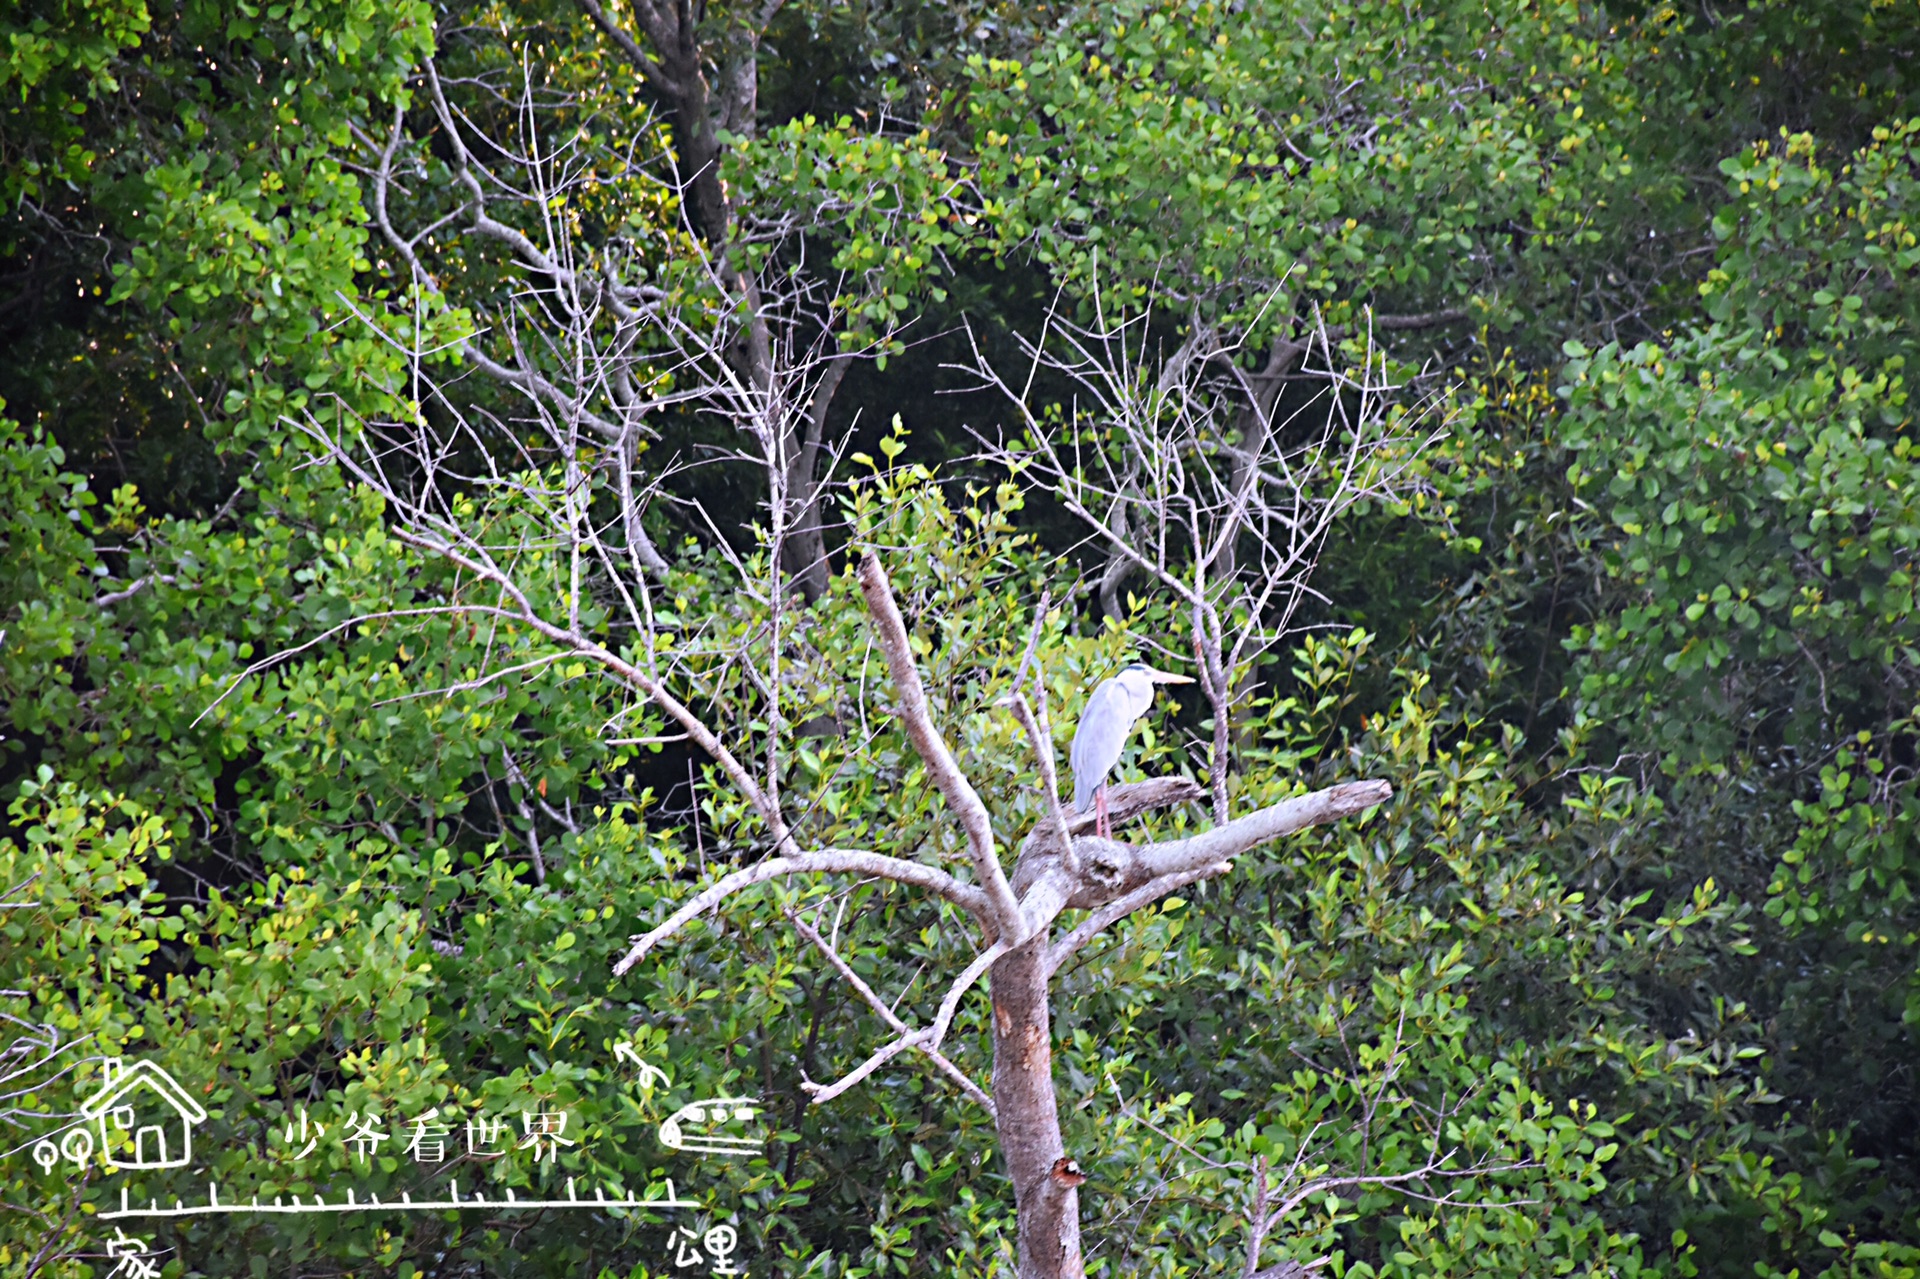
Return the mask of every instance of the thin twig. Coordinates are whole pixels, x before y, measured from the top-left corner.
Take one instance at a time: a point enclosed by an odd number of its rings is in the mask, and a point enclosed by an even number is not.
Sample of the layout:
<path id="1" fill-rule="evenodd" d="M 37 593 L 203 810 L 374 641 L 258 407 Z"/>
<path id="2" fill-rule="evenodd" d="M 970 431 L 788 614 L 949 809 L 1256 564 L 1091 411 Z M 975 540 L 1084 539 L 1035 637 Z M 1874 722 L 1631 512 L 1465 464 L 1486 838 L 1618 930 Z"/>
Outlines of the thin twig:
<path id="1" fill-rule="evenodd" d="M 829 942 L 797 914 L 789 910 L 786 915 L 796 929 L 826 957 L 836 970 L 897 1034 L 912 1042 L 911 1046 L 926 1056 L 991 1115 L 996 1114 L 992 1098 L 969 1076 L 941 1052 L 936 1044 L 902 1020 L 854 970 Z M 815 1105 L 824 1099 L 815 1095 Z"/>

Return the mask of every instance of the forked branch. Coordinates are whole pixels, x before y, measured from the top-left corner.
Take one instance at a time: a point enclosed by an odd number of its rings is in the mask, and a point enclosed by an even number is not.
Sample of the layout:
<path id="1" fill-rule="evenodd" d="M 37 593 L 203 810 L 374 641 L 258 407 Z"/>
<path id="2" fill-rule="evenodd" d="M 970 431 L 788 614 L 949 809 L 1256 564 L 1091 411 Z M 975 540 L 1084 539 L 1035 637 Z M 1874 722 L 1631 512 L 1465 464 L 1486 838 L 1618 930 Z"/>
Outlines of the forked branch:
<path id="1" fill-rule="evenodd" d="M 894 1042 L 913 1047 L 924 1055 L 992 1116 L 996 1113 L 991 1097 L 976 1082 L 940 1051 L 938 1043 L 931 1037 L 904 1022 L 818 931 L 797 915 L 789 912 L 788 917 L 798 932 L 820 951 L 834 968 L 901 1038 Z M 827 1099 L 830 1090 L 807 1081 L 803 1084 L 813 1096 L 816 1105 Z M 837 1095 L 841 1089 L 836 1085 L 830 1095 Z"/>
<path id="2" fill-rule="evenodd" d="M 1233 859 L 1257 847 L 1298 831 L 1360 813 L 1391 798 L 1393 788 L 1385 781 L 1373 780 L 1338 785 L 1280 802 L 1189 838 L 1135 846 L 1085 838 L 1077 842 L 1096 851 L 1090 860 L 1105 873 L 1104 891 L 1089 891 L 1093 886 L 1056 865 L 1032 875 L 1022 903 L 1031 915 L 1040 901 L 1084 908 L 1092 913 L 1047 952 L 1047 972 L 1052 973 L 1097 935 L 1126 916 L 1186 886 L 1230 871 Z"/>
<path id="3" fill-rule="evenodd" d="M 990 1098 L 939 1051 L 964 995 L 1008 948 L 998 941 L 977 956 L 950 987 L 942 1001 L 932 1025 L 918 1029 L 909 1027 L 887 1008 L 882 1014 L 900 1034 L 835 1083 L 827 1086 L 804 1080 L 802 1086 L 812 1097 L 815 1105 L 824 1104 L 850 1090 L 894 1057 L 907 1050 L 918 1050 L 946 1067 L 989 1112 L 998 1115 Z M 829 945 L 808 927 L 800 923 L 801 930 L 826 952 L 836 966 L 876 1008 L 881 1007 L 877 995 L 834 953 Z"/>

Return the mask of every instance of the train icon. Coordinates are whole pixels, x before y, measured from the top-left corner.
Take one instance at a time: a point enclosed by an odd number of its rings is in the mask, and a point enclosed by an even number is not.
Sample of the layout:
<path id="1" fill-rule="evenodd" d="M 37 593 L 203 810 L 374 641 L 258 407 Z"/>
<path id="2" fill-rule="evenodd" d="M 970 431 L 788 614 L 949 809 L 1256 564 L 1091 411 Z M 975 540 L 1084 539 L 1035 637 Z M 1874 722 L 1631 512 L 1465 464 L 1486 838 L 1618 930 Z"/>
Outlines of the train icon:
<path id="1" fill-rule="evenodd" d="M 672 1113 L 659 1127 L 659 1140 L 668 1149 L 724 1155 L 749 1155 L 762 1153 L 764 1141 L 746 1135 L 741 1129 L 760 1114 L 758 1099 L 751 1097 L 717 1097 L 689 1103 Z"/>

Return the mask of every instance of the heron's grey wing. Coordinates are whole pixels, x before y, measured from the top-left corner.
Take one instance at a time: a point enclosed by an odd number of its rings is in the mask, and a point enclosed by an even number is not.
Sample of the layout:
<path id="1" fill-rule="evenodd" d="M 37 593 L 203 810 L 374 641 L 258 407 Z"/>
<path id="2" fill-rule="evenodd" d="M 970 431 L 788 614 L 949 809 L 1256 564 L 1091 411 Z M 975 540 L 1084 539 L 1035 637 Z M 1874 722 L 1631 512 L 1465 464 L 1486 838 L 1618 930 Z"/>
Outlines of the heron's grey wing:
<path id="1" fill-rule="evenodd" d="M 1089 698 L 1081 716 L 1070 751 L 1070 762 L 1074 776 L 1076 811 L 1085 812 L 1093 805 L 1095 793 L 1119 758 L 1133 722 L 1131 700 L 1117 681 L 1110 679 L 1101 683 Z"/>

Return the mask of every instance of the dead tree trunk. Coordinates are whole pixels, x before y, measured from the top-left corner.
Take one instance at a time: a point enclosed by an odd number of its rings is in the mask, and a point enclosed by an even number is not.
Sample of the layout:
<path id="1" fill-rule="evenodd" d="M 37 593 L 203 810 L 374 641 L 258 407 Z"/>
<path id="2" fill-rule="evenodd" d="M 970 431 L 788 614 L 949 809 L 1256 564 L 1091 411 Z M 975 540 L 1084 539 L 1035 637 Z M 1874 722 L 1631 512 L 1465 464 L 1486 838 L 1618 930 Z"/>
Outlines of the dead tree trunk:
<path id="1" fill-rule="evenodd" d="M 1014 1189 L 1018 1227 L 1018 1264 L 1020 1279 L 1074 1279 L 1083 1274 L 1079 1226 L 1078 1173 L 1065 1154 L 1053 1078 L 1048 969 L 1044 936 L 1037 936 L 993 964 L 990 977 L 994 1049 L 992 1083 L 998 1136 Z"/>
<path id="2" fill-rule="evenodd" d="M 692 224 L 717 258 L 719 279 L 745 316 L 729 358 L 764 410 L 780 401 L 778 386 L 792 376 L 796 347 L 779 332 L 761 282 L 745 265 L 738 242 L 743 212 L 735 206 L 722 177 L 722 132 L 751 138 L 757 130 L 757 55 L 763 34 L 781 7 L 783 0 L 763 0 L 745 22 L 725 31 L 707 29 L 702 8 L 685 0 L 637 0 L 622 11 L 595 0 L 575 0 L 579 8 L 640 75 L 674 120 L 680 156 L 679 181 Z M 783 531 L 780 560 L 790 584 L 810 603 L 825 595 L 830 580 L 818 472 L 826 415 L 848 363 L 844 358 L 828 360 L 804 419 L 779 424 L 773 500 L 780 508 L 774 521 Z M 831 333 L 816 332 L 813 339 L 831 348 Z M 646 39 L 645 47 L 624 22 L 632 22 Z"/>

